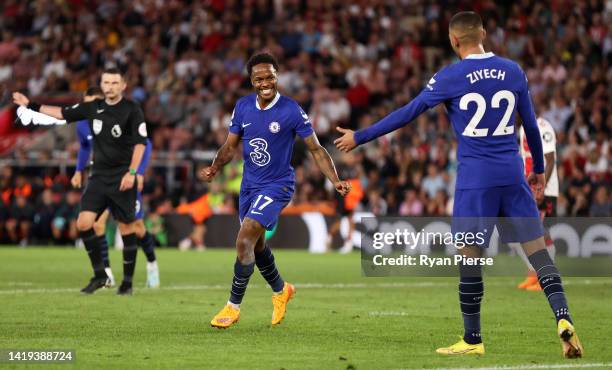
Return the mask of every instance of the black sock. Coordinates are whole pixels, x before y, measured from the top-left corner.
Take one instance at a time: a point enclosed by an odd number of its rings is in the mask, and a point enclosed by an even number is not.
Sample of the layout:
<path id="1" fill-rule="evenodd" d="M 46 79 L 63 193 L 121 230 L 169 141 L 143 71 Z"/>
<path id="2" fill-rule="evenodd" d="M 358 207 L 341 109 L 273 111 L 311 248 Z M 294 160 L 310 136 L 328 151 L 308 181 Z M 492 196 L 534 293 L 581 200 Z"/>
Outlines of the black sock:
<path id="1" fill-rule="evenodd" d="M 99 278 L 106 277 L 106 274 L 104 270 L 104 265 L 99 244 L 99 240 L 94 231 L 92 227 L 91 229 L 85 231 L 81 231 L 79 234 L 85 245 L 85 249 L 87 250 L 88 254 L 95 276 Z"/>
<path id="2" fill-rule="evenodd" d="M 477 344 L 482 342 L 481 334 L 480 315 L 480 309 L 481 303 L 484 293 L 484 287 L 481 270 L 480 266 L 468 266 L 461 263 L 459 267 L 460 276 L 459 293 L 460 306 L 464 323 L 464 341 L 469 344 Z"/>
<path id="3" fill-rule="evenodd" d="M 107 240 L 105 236 L 101 235 L 102 236 L 98 236 L 99 240 L 98 243 L 99 243 L 101 255 L 103 260 L 104 266 L 106 268 L 110 267 L 109 254 L 109 248 Z"/>
<path id="4" fill-rule="evenodd" d="M 132 234 L 122 235 L 123 245 L 124 243 L 123 254 L 123 269 L 124 273 L 123 277 L 123 281 L 127 283 L 131 283 L 134 273 L 136 261 L 138 247 L 137 246 L 137 239 L 135 233 L 130 233 Z"/>
<path id="5" fill-rule="evenodd" d="M 547 298 L 555 316 L 557 322 L 562 319 L 566 319 L 571 323 L 572 321 L 570 317 L 566 298 L 564 292 L 559 271 L 550 257 L 549 253 L 544 248 L 527 257 L 537 274 L 540 285 L 542 288 L 544 293 Z"/>
<path id="6" fill-rule="evenodd" d="M 280 275 L 276 267 L 274 255 L 273 255 L 271 250 L 266 243 L 262 252 L 255 252 L 255 262 L 261 274 L 265 279 L 268 283 L 274 292 L 282 292 L 284 285 L 284 281 Z"/>
<path id="7" fill-rule="evenodd" d="M 155 250 L 154 252 L 155 241 L 152 235 L 148 232 L 147 231 L 143 237 L 144 238 L 138 239 L 138 242 L 142 248 L 142 249 L 146 256 L 148 262 L 154 262 L 156 259 Z"/>
<path id="8" fill-rule="evenodd" d="M 232 287 L 229 301 L 234 304 L 240 304 L 243 298 L 250 278 L 254 271 L 255 263 L 251 263 L 247 265 L 240 264 L 240 260 L 236 259 L 234 270 L 234 275 L 232 283 Z"/>

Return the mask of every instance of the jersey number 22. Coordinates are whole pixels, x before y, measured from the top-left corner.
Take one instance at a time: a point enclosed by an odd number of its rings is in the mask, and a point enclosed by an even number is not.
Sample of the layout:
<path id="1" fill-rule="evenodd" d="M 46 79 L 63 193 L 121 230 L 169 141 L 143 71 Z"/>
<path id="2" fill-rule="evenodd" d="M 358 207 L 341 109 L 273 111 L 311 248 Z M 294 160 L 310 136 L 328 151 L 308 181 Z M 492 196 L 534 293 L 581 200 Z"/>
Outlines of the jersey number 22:
<path id="1" fill-rule="evenodd" d="M 463 131 L 462 135 L 470 137 L 484 137 L 488 135 L 489 128 L 477 128 L 486 111 L 487 106 L 485 98 L 480 94 L 472 92 L 465 95 L 460 99 L 459 106 L 461 110 L 467 110 L 470 103 L 476 103 L 476 111 Z M 494 94 L 491 100 L 491 108 L 500 108 L 500 104 L 502 100 L 506 100 L 508 104 L 505 112 L 501 120 L 491 136 L 509 135 L 514 133 L 514 124 L 508 126 L 511 116 L 515 106 L 515 97 L 513 93 L 507 90 L 501 90 Z"/>

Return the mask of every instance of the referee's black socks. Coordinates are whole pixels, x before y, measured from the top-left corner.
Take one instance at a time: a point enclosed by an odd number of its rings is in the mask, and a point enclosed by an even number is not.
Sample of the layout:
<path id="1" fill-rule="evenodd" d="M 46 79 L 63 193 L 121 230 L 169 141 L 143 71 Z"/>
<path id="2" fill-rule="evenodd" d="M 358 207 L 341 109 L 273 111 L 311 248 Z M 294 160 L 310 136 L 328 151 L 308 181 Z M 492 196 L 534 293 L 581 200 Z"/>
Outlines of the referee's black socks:
<path id="1" fill-rule="evenodd" d="M 106 273 L 104 270 L 104 265 L 100 245 L 100 239 L 96 235 L 92 227 L 84 232 L 83 230 L 79 233 L 82 240 L 88 253 L 94 273 L 97 278 L 107 277 Z"/>
<path id="2" fill-rule="evenodd" d="M 131 283 L 134 273 L 137 253 L 138 247 L 136 234 L 132 233 L 126 235 L 122 235 L 123 245 L 124 243 L 123 252 L 123 269 L 124 273 L 123 277 L 123 281 L 127 283 Z"/>

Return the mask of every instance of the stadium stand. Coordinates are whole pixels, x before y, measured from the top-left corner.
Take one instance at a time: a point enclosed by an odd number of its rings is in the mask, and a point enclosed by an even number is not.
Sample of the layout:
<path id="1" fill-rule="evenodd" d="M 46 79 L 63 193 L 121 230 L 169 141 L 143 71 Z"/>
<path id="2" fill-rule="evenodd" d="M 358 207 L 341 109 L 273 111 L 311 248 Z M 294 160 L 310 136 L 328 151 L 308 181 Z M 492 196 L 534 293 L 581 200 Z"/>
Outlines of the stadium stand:
<path id="1" fill-rule="evenodd" d="M 365 194 L 355 209 L 382 215 L 449 215 L 457 165 L 453 133 L 441 106 L 419 117 L 414 123 L 346 157 L 332 149 L 337 127 L 363 128 L 409 101 L 439 67 L 455 59 L 447 39 L 448 20 L 455 11 L 469 8 L 482 14 L 488 34 L 487 50 L 520 61 L 529 78 L 537 113 L 552 123 L 557 134 L 560 189 L 558 216 L 612 216 L 612 191 L 611 151 L 612 3 L 594 0 L 576 3 L 564 0 L 500 2 L 488 1 L 452 2 L 447 7 L 421 0 L 357 1 L 266 1 L 144 1 L 35 1 L 5 0 L 0 7 L 0 87 L 0 154 L 0 241 L 11 243 L 69 243 L 75 234 L 70 226 L 74 219 L 74 192 L 68 191 L 77 145 L 70 130 L 60 133 L 47 128 L 23 128 L 15 124 L 9 92 L 21 90 L 43 102 L 74 102 L 88 86 L 97 84 L 98 73 L 105 67 L 118 66 L 127 72 L 128 95 L 142 104 L 154 143 L 153 166 L 146 175 L 144 206 L 156 226 L 160 213 L 173 213 L 170 204 L 193 202 L 209 191 L 211 213 L 230 214 L 235 211 L 241 173 L 241 162 L 235 161 L 211 189 L 193 179 L 194 170 L 209 160 L 224 139 L 235 100 L 251 90 L 243 65 L 253 52 L 265 49 L 278 56 L 282 64 L 279 85 L 281 92 L 296 99 L 309 115 L 321 141 L 340 162 L 351 163 Z M 301 145 L 297 144 L 294 156 L 297 184 L 292 209 L 335 209 L 333 191 Z M 193 161 L 194 166 L 168 165 Z"/>

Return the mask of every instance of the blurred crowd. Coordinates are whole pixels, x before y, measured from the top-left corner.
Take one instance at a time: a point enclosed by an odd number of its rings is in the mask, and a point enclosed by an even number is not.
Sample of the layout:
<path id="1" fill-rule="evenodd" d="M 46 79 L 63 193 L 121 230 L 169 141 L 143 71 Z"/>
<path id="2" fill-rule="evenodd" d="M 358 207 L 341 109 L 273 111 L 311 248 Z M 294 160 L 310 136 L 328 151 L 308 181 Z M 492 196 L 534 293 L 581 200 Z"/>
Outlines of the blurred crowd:
<path id="1" fill-rule="evenodd" d="M 94 1 L 74 0 L 4 0 L 0 6 L 0 82 L 3 91 L 21 90 L 35 97 L 78 95 L 90 85 L 96 85 L 101 69 L 115 65 L 126 71 L 127 95 L 142 103 L 156 153 L 190 159 L 193 152 L 216 150 L 224 140 L 235 100 L 252 91 L 243 66 L 253 52 L 265 50 L 275 54 L 281 63 L 279 86 L 282 93 L 295 98 L 309 115 L 319 138 L 337 160 L 340 172 L 358 180 L 364 196 L 355 203 L 355 209 L 382 215 L 449 215 L 457 166 L 454 135 L 442 106 L 420 116 L 415 122 L 349 155 L 341 155 L 332 148 L 336 125 L 356 129 L 372 124 L 419 93 L 427 80 L 443 65 L 457 61 L 447 41 L 448 22 L 455 11 L 470 9 L 482 15 L 488 36 L 485 49 L 519 62 L 527 73 L 537 113 L 551 122 L 557 134 L 557 162 L 561 193 L 558 203 L 559 216 L 611 216 L 611 158 L 612 2 L 603 0 L 493 1 L 356 0 L 349 3 L 339 0 L 204 0 L 200 1 L 114 0 Z M 212 212 L 234 213 L 241 172 L 240 162 L 236 160 L 210 188 L 179 176 L 179 183 L 169 190 L 162 173 L 149 172 L 146 207 L 153 212 L 160 204 L 190 202 L 209 191 Z M 332 203 L 337 198 L 299 142 L 293 158 L 298 182 L 292 206 Z M 28 194 L 3 197 L 0 218 L 9 230 L 15 215 L 33 222 L 56 197 L 69 205 L 72 192 L 55 192 L 44 184 Z M 42 179 L 15 176 L 8 178 L 2 172 L 2 190 L 19 188 L 18 180 L 28 182 Z"/>

